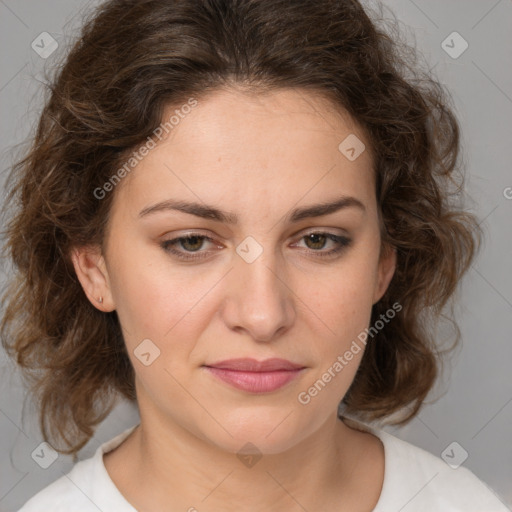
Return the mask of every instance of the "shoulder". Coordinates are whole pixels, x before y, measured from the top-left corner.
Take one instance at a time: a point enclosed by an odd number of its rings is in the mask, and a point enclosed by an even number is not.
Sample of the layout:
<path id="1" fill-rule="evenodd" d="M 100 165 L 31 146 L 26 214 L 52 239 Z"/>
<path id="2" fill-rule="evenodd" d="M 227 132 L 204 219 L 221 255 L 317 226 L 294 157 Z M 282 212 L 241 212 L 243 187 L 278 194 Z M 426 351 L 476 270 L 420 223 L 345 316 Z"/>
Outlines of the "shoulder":
<path id="1" fill-rule="evenodd" d="M 390 483 L 388 491 L 390 499 L 400 503 L 404 511 L 411 510 L 435 510 L 469 512 L 510 512 L 494 491 L 489 487 L 467 468 L 460 466 L 455 469 L 450 466 L 442 459 L 414 445 L 387 434 L 386 444 L 388 445 L 390 454 L 389 459 Z"/>
<path id="2" fill-rule="evenodd" d="M 496 493 L 467 468 L 460 466 L 456 470 L 440 458 L 412 444 L 402 440 L 382 430 L 345 417 L 344 422 L 352 427 L 367 431 L 380 438 L 384 446 L 385 456 L 385 470 L 383 486 L 379 500 L 374 512 L 387 512 L 394 510 L 417 512 L 439 510 L 446 512 L 511 512 Z"/>
<path id="3" fill-rule="evenodd" d="M 136 427 L 131 427 L 99 447 L 93 457 L 79 462 L 74 466 L 70 472 L 64 475 L 29 499 L 18 512 L 70 512 L 98 512 L 98 510 L 116 510 L 116 512 L 135 512 L 134 508 L 124 499 L 108 475 L 103 462 L 103 454 L 117 447 L 131 432 Z"/>
<path id="4" fill-rule="evenodd" d="M 97 512 L 98 508 L 87 498 L 87 491 L 90 486 L 89 481 L 94 472 L 94 457 L 77 463 L 69 473 L 63 476 L 39 492 L 26 502 L 19 512 L 41 512 L 47 510 L 51 510 L 55 512 L 62 512 L 72 510 L 76 510 L 82 512 L 87 512 L 92 511 Z M 86 487 L 82 493 L 81 487 Z"/>

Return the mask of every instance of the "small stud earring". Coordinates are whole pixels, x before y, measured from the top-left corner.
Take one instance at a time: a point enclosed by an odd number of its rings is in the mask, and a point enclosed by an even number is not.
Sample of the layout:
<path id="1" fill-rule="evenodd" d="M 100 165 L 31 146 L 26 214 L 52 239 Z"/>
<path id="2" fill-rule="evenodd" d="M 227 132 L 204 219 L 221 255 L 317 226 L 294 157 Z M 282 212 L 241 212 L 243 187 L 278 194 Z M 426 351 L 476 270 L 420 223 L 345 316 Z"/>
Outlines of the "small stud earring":
<path id="1" fill-rule="evenodd" d="M 103 297 L 99 297 L 98 301 L 100 304 L 103 303 Z"/>

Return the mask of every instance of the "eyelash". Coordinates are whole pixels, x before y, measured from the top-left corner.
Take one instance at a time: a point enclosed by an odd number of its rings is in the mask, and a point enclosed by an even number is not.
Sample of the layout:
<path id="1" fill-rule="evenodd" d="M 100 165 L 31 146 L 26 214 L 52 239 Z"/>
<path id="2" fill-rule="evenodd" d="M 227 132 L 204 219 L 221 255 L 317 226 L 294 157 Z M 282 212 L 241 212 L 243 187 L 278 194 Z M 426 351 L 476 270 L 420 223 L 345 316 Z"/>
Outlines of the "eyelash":
<path id="1" fill-rule="evenodd" d="M 161 247 L 167 252 L 173 254 L 180 259 L 186 261 L 191 261 L 203 259 L 209 256 L 208 255 L 207 251 L 183 252 L 172 248 L 180 242 L 192 238 L 198 238 L 204 241 L 215 242 L 211 237 L 197 233 L 190 233 L 185 236 L 179 237 L 161 242 Z M 337 244 L 336 248 L 329 251 L 320 252 L 320 250 L 310 250 L 308 251 L 314 253 L 315 257 L 326 258 L 333 257 L 348 247 L 353 242 L 350 238 L 327 232 L 317 231 L 319 232 L 310 232 L 300 238 L 300 240 L 312 235 L 318 235 L 325 236 L 329 239 Z M 192 254 L 194 255 L 187 256 L 184 254 Z"/>

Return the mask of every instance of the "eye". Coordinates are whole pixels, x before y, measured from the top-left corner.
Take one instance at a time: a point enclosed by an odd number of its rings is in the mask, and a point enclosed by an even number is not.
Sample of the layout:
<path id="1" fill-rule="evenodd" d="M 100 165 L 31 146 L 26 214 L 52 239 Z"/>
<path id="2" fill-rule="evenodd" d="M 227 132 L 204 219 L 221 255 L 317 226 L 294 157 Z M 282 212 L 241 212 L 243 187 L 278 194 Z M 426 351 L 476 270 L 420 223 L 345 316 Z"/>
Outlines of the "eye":
<path id="1" fill-rule="evenodd" d="M 192 233 L 185 236 L 179 237 L 169 240 L 164 241 L 160 244 L 163 249 L 175 255 L 179 258 L 185 260 L 194 260 L 208 257 L 208 253 L 205 251 L 200 251 L 205 241 L 213 242 L 212 238 L 205 235 L 194 233 Z M 180 246 L 183 250 L 175 249 Z M 198 253 L 196 254 L 186 254 L 188 253 Z"/>
<path id="2" fill-rule="evenodd" d="M 307 248 L 311 249 L 311 252 L 315 253 L 314 256 L 325 257 L 333 257 L 335 256 L 346 248 L 352 243 L 351 239 L 345 236 L 327 232 L 310 232 L 302 237 L 301 240 L 304 240 Z M 331 249 L 326 251 L 321 250 L 330 242 L 335 246 Z"/>

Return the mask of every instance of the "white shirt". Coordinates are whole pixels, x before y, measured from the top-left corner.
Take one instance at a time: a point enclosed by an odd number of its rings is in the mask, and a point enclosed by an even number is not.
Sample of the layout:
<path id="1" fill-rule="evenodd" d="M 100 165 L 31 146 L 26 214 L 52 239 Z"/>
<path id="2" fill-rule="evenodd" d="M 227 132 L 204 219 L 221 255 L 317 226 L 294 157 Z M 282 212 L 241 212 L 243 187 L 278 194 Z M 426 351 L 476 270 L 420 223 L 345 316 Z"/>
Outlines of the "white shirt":
<path id="1" fill-rule="evenodd" d="M 489 488 L 468 469 L 461 466 L 454 470 L 441 459 L 422 449 L 400 439 L 382 430 L 352 419 L 344 418 L 345 422 L 354 428 L 371 433 L 379 438 L 383 443 L 385 455 L 385 468 L 383 485 L 379 501 L 372 512 L 511 512 L 493 491 Z M 34 495 L 18 512 L 121 512 L 137 512 L 135 508 L 128 503 L 112 481 L 103 463 L 103 455 L 117 447 L 133 430 L 135 425 L 99 447 L 93 457 L 77 463 L 70 472 Z"/>

